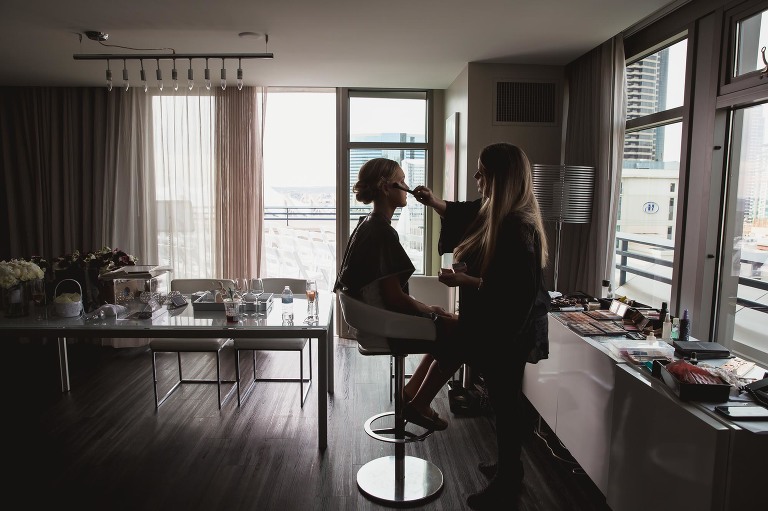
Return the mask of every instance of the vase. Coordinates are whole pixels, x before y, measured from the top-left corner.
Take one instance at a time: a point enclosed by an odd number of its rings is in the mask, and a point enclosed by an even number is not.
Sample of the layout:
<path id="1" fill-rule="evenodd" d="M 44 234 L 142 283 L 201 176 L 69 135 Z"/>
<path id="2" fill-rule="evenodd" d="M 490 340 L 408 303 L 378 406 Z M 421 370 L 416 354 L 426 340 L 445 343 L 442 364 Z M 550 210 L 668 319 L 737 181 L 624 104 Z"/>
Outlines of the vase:
<path id="1" fill-rule="evenodd" d="M 28 286 L 26 282 L 22 282 L 3 290 L 3 309 L 5 317 L 19 317 L 26 316 L 29 311 L 29 304 L 30 296 L 28 290 Z"/>

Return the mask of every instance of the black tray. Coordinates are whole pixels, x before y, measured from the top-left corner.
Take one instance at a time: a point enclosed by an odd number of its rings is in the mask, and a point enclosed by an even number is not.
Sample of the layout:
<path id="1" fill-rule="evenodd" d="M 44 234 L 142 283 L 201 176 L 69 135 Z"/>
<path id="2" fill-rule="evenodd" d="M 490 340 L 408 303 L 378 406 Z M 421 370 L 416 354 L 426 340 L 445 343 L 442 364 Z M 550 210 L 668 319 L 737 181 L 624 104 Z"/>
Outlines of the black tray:
<path id="1" fill-rule="evenodd" d="M 658 364 L 661 376 L 665 384 L 682 400 L 709 402 L 724 402 L 728 401 L 731 386 L 728 384 L 693 384 L 681 382 L 667 370 L 666 365 Z"/>

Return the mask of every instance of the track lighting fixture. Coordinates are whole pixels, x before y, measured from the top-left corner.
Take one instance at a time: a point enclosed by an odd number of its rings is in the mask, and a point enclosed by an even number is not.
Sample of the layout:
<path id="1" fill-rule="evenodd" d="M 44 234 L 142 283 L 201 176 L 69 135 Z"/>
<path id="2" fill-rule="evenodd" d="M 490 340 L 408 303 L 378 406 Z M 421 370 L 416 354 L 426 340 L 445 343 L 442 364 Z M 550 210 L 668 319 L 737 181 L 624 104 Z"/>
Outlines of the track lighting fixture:
<path id="1" fill-rule="evenodd" d="M 113 86 L 112 77 L 112 72 L 109 65 L 109 61 L 107 58 L 106 82 L 106 84 L 108 91 L 111 91 Z"/>
<path id="2" fill-rule="evenodd" d="M 210 70 L 208 64 L 208 58 L 205 59 L 206 63 L 206 66 L 204 71 L 204 75 L 205 85 L 206 89 L 210 91 L 211 87 Z"/>
<path id="3" fill-rule="evenodd" d="M 221 79 L 220 85 L 222 90 L 226 90 L 226 84 L 227 86 L 226 79 L 226 69 L 225 65 L 224 58 L 222 58 Z"/>
<path id="4" fill-rule="evenodd" d="M 237 80 L 237 86 L 238 90 L 242 90 L 243 86 L 243 73 L 242 68 L 241 59 L 238 59 Z"/>
<path id="5" fill-rule="evenodd" d="M 226 90 L 227 84 L 226 59 L 237 59 L 238 63 L 236 84 L 239 91 L 244 87 L 242 63 L 242 59 L 274 59 L 274 53 L 240 53 L 206 54 L 195 53 L 185 54 L 177 53 L 173 48 L 133 48 L 122 46 L 105 44 L 109 34 L 93 31 L 88 31 L 83 34 L 88 38 L 104 46 L 116 47 L 130 50 L 149 51 L 168 50 L 172 53 L 158 54 L 118 54 L 73 54 L 73 60 L 99 60 L 106 61 L 106 87 L 111 92 L 113 85 L 112 71 L 110 67 L 110 60 L 123 60 L 122 87 L 127 91 L 130 86 L 127 60 L 138 60 L 140 64 L 140 81 L 146 93 L 149 87 L 144 66 L 144 60 L 155 60 L 157 64 L 156 76 L 158 88 L 162 91 L 164 87 L 160 60 L 171 60 L 174 64 L 171 72 L 173 89 L 178 91 L 178 72 L 176 66 L 176 59 L 187 59 L 189 62 L 187 87 L 191 91 L 194 87 L 194 81 L 193 60 L 200 59 L 205 61 L 204 78 L 206 90 L 211 90 L 210 68 L 208 62 L 210 58 L 221 59 L 220 84 L 222 90 Z M 243 32 L 240 36 L 257 37 L 262 37 L 261 33 Z M 263 34 L 264 40 L 268 43 L 268 35 Z"/>
<path id="6" fill-rule="evenodd" d="M 146 74 L 144 69 L 143 60 L 140 62 L 141 66 L 140 73 L 140 77 L 145 94 L 148 90 L 148 83 L 146 79 Z"/>
<path id="7" fill-rule="evenodd" d="M 176 67 L 176 59 L 173 59 L 172 78 L 172 84 L 174 91 L 178 91 L 179 84 L 178 83 L 178 75 Z"/>
<path id="8" fill-rule="evenodd" d="M 189 59 L 188 78 L 188 89 L 191 91 L 194 87 L 194 79 L 192 65 L 192 61 L 193 60 Z"/>
<path id="9" fill-rule="evenodd" d="M 122 75 L 123 77 L 123 85 L 124 89 L 126 92 L 128 91 L 130 86 L 128 77 L 128 73 L 125 59 L 123 59 L 124 67 Z"/>
<path id="10" fill-rule="evenodd" d="M 159 57 L 157 60 L 157 67 L 156 76 L 158 84 L 159 90 L 161 91 L 163 90 L 162 71 L 161 72 Z"/>

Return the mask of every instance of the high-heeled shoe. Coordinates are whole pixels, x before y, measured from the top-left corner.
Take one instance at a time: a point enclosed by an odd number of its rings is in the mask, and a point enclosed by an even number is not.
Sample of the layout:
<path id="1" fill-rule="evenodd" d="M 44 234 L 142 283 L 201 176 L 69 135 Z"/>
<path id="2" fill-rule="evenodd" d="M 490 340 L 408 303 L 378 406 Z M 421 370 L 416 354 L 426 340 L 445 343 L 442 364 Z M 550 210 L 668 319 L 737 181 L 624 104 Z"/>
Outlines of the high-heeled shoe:
<path id="1" fill-rule="evenodd" d="M 448 425 L 446 421 L 439 417 L 439 415 L 431 409 L 429 410 L 433 413 L 429 416 L 422 414 L 409 403 L 404 404 L 403 412 L 404 418 L 409 422 L 417 425 L 431 431 L 441 431 L 446 429 Z"/>
<path id="2" fill-rule="evenodd" d="M 516 511 L 519 507 L 520 500 L 522 489 L 522 483 L 511 484 L 494 477 L 488 485 L 488 486 L 479 492 L 471 494 L 467 497 L 466 502 L 471 509 L 482 511 L 501 509 L 508 511 Z"/>

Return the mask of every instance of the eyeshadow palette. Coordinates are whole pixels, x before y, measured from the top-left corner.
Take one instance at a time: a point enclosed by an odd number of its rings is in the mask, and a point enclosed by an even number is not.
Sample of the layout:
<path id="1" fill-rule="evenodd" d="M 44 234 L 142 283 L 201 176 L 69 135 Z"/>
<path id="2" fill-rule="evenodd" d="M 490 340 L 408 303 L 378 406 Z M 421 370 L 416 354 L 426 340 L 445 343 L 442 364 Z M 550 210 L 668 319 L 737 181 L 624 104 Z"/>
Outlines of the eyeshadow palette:
<path id="1" fill-rule="evenodd" d="M 571 330 L 582 336 L 604 336 L 609 335 L 614 336 L 626 334 L 626 330 L 621 322 L 617 321 L 603 320 L 597 320 L 592 318 L 589 312 L 598 312 L 596 311 L 582 311 L 578 312 L 560 312 L 556 314 L 564 321 Z"/>

